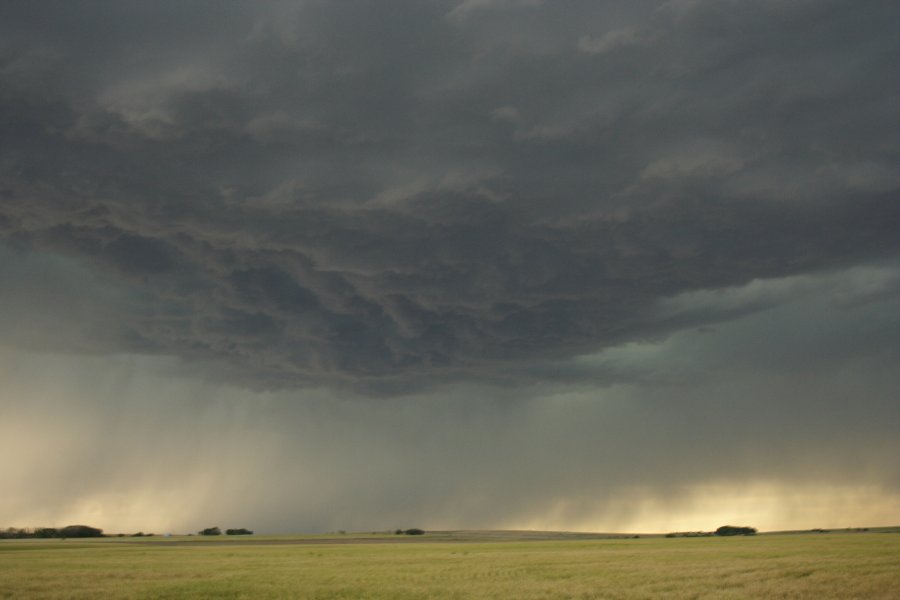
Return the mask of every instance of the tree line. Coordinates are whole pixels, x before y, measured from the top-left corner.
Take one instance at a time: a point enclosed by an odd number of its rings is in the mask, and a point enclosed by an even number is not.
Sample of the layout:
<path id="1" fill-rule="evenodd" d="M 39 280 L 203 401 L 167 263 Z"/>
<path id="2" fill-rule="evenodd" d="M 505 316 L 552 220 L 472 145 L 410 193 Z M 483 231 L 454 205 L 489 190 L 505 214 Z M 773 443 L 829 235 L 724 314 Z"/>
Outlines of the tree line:
<path id="1" fill-rule="evenodd" d="M 104 537 L 103 530 L 101 529 L 84 525 L 71 525 L 60 528 L 48 527 L 24 528 L 20 528 L 10 527 L 4 530 L 0 530 L 0 539 L 24 539 L 77 538 Z"/>
<path id="2" fill-rule="evenodd" d="M 203 529 L 198 532 L 200 535 L 209 536 L 213 536 L 222 535 L 222 530 L 217 526 Z M 236 528 L 234 529 L 225 529 L 225 535 L 251 535 L 255 532 L 244 528 Z"/>
<path id="3" fill-rule="evenodd" d="M 666 534 L 665 537 L 669 538 L 684 537 L 708 537 L 717 536 L 756 535 L 757 529 L 753 527 L 745 526 L 738 526 L 726 525 L 718 528 L 714 531 L 696 531 L 674 532 Z"/>
<path id="4" fill-rule="evenodd" d="M 49 539 L 108 537 L 101 529 L 85 525 L 71 525 L 60 528 L 50 527 L 21 528 L 11 527 L 0 529 L 0 539 Z M 225 535 L 252 535 L 254 531 L 244 528 L 225 529 Z M 218 527 L 211 527 L 199 531 L 199 535 L 222 535 L 222 530 Z M 137 532 L 131 537 L 147 537 L 156 535 L 152 533 Z M 115 535 L 121 537 L 125 535 L 120 533 Z"/>

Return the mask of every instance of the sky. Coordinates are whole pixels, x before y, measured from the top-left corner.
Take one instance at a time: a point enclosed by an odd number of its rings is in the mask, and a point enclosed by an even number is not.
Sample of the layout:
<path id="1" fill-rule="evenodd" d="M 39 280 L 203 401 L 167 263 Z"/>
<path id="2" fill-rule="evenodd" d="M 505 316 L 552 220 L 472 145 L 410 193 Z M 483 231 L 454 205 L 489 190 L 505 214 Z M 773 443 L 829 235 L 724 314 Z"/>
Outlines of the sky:
<path id="1" fill-rule="evenodd" d="M 623 532 L 709 531 L 728 523 L 766 530 L 900 525 L 900 80 L 896 75 L 900 5 L 890 0 L 627 0 L 446 0 L 213 2 L 9 2 L 0 11 L 0 528 L 88 524 L 112 532 L 188 532 L 215 525 L 273 533 L 426 529 L 524 529 Z"/>

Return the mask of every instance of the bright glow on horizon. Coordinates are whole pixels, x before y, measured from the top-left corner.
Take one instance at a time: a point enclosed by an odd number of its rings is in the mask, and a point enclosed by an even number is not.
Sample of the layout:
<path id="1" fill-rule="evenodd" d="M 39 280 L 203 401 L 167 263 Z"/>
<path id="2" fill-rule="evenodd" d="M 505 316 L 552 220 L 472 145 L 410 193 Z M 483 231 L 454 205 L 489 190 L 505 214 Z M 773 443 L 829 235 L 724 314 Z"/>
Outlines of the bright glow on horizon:
<path id="1" fill-rule="evenodd" d="M 567 521 L 568 503 L 562 500 L 546 514 L 518 525 L 510 524 L 509 529 L 587 531 L 617 533 L 657 533 L 699 531 L 712 531 L 722 525 L 752 526 L 761 531 L 799 530 L 817 528 L 833 529 L 855 527 L 888 526 L 900 523 L 900 495 L 880 486 L 865 486 L 821 484 L 792 485 L 773 482 L 735 482 L 689 486 L 679 494 L 675 501 L 655 495 L 651 489 L 639 488 L 624 492 L 621 498 L 601 508 L 596 519 L 588 517 Z M 622 520 L 616 518 L 616 513 L 632 515 Z"/>
<path id="2" fill-rule="evenodd" d="M 657 496 L 649 489 L 626 491 L 599 510 L 597 516 L 573 517 L 573 504 L 561 499 L 540 515 L 496 524 L 481 524 L 477 529 L 598 532 L 605 533 L 658 533 L 714 530 L 721 525 L 748 525 L 763 531 L 800 530 L 817 528 L 832 529 L 886 526 L 900 524 L 900 496 L 877 486 L 857 486 L 807 485 L 800 488 L 772 483 L 696 485 L 683 494 L 681 500 L 673 504 Z M 198 482 L 195 487 L 176 490 L 148 489 L 98 495 L 80 501 L 64 513 L 52 514 L 38 508 L 21 512 L 15 522 L 3 526 L 62 526 L 72 524 L 86 524 L 100 527 L 108 533 L 130 532 L 189 533 L 218 519 L 198 517 L 190 506 L 203 500 L 208 482 Z M 444 530 L 475 528 L 449 520 L 434 524 L 422 523 L 425 528 Z M 327 530 L 300 531 L 285 529 L 259 533 L 316 533 Z M 363 531 L 392 528 L 377 522 Z M 617 518 L 617 514 L 633 514 L 622 521 Z M 248 512 L 244 520 L 253 521 L 253 515 Z M 187 521 L 197 523 L 193 529 Z"/>
<path id="3" fill-rule="evenodd" d="M 657 342 L 628 345 L 559 365 L 577 377 L 599 373 L 614 383 L 510 387 L 468 384 L 393 398 L 372 398 L 327 388 L 262 393 L 199 378 L 174 358 L 41 354 L 0 347 L 0 467 L 6 492 L 0 497 L 1 528 L 87 524 L 112 532 L 187 533 L 210 525 L 246 527 L 262 533 L 385 530 L 409 525 L 433 529 L 513 529 L 630 532 L 708 531 L 724 524 L 753 526 L 761 530 L 862 527 L 900 524 L 900 494 L 892 484 L 896 438 L 892 433 L 896 379 L 890 351 L 866 350 L 896 317 L 892 301 L 870 302 L 839 309 L 814 297 L 727 323 L 707 332 L 684 331 Z M 803 348 L 840 348 L 845 344 L 856 352 L 825 369 L 791 368 Z M 819 280 L 818 287 L 844 289 L 842 273 Z M 761 338 L 781 355 L 777 358 L 758 352 Z"/>

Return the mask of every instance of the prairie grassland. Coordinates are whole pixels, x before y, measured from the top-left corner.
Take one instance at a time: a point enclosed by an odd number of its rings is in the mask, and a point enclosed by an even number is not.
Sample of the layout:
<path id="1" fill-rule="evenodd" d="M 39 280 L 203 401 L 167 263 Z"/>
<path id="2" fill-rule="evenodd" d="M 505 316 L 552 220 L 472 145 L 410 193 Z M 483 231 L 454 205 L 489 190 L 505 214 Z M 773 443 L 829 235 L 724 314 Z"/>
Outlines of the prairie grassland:
<path id="1" fill-rule="evenodd" d="M 549 599 L 727 598 L 894 599 L 900 589 L 900 533 L 777 535 L 730 538 L 704 538 L 479 542 L 475 541 L 448 542 L 425 539 L 402 543 L 377 543 L 377 538 L 318 544 L 324 540 L 248 539 L 227 543 L 178 543 L 186 538 L 134 542 L 130 540 L 62 541 L 14 540 L 0 541 L 0 598 L 210 598 L 409 599 L 478 599 L 482 598 Z"/>

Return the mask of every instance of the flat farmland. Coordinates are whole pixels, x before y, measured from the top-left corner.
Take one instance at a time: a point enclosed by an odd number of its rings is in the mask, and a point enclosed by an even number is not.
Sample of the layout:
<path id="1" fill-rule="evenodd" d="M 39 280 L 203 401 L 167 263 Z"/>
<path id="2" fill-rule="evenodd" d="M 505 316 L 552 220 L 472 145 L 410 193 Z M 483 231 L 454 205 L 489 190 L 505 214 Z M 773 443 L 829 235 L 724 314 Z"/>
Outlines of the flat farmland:
<path id="1" fill-rule="evenodd" d="M 475 599 L 483 598 L 550 599 L 728 598 L 895 599 L 900 589 L 900 533 L 773 534 L 745 537 L 605 539 L 574 535 L 563 536 L 503 535 L 484 532 L 416 536 L 367 535 L 230 538 L 105 538 L 93 540 L 0 540 L 0 598 L 248 598 L 371 599 Z"/>

